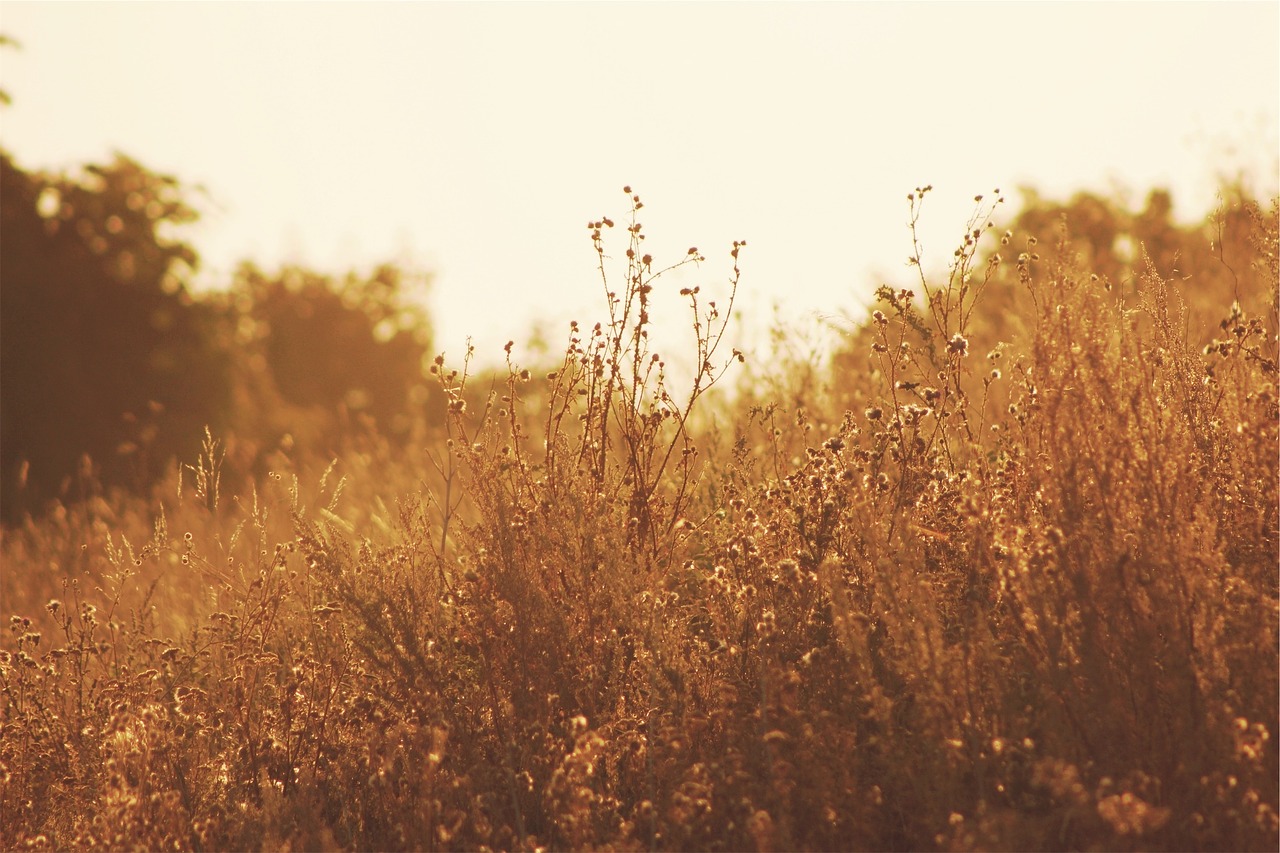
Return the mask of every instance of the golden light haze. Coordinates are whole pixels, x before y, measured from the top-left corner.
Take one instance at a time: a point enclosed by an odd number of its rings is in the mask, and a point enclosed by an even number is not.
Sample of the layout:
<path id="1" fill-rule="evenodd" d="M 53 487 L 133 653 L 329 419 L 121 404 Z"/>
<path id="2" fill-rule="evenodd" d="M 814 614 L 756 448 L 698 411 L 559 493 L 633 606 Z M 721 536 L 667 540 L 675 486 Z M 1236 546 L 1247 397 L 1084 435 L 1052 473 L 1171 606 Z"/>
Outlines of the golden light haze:
<path id="1" fill-rule="evenodd" d="M 0 203 L 0 850 L 1280 850 L 1280 353 L 1279 4 L 237 4 L 21 5 L 0 0 L 0 29 L 23 47 L 0 46 Z M 205 187 L 188 240 L 206 262 L 189 288 L 194 249 L 170 238 L 193 213 L 167 173 Z M 428 308 L 406 301 L 403 268 L 433 273 Z M 739 263 L 741 324 L 724 309 Z M 607 312 L 596 259 L 617 299 Z"/>
<path id="2" fill-rule="evenodd" d="M 1212 205 L 1219 178 L 1245 173 L 1263 195 L 1274 192 L 1280 79 L 1280 7 L 1273 3 L 1142 4 L 151 4 L 6 3 L 0 28 L 22 46 L 0 52 L 0 83 L 15 99 L 1 114 L 4 145 L 28 168 L 62 168 L 107 158 L 113 149 L 208 189 L 204 220 L 192 234 L 210 284 L 223 281 L 241 258 L 268 266 L 293 260 L 334 271 L 390 258 L 436 273 L 430 300 L 439 347 L 457 354 L 470 334 L 486 360 L 497 360 L 506 339 L 523 343 L 536 319 L 546 320 L 554 344 L 566 319 L 597 319 L 602 301 L 585 222 L 624 211 L 623 183 L 643 194 L 654 255 L 675 260 L 696 243 L 709 262 L 684 279 L 713 287 L 725 278 L 731 240 L 746 239 L 743 306 L 757 326 L 780 301 L 789 316 L 834 316 L 865 301 L 879 278 L 900 276 L 909 248 L 905 194 L 925 182 L 938 188 L 925 215 L 926 263 L 945 264 L 976 193 L 1002 188 L 1016 205 L 1018 184 L 1063 197 L 1076 190 L 1172 188 L 1180 215 L 1198 219 Z"/>

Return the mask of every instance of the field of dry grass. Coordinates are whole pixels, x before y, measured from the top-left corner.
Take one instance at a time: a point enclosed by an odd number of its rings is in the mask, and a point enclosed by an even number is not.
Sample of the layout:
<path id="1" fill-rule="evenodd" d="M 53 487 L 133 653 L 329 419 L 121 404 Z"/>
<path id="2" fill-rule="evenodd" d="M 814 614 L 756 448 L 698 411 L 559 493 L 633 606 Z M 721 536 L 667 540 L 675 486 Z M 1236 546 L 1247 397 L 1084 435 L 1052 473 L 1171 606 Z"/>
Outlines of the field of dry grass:
<path id="1" fill-rule="evenodd" d="M 232 490 L 223 435 L 145 498 L 95 492 L 4 531 L 1 591 L 9 629 L 0 646 L 0 849 L 917 849 L 1276 849 L 1278 840 L 1277 379 L 1277 207 L 1227 203 L 1202 251 L 1167 257 L 1148 244 L 1122 272 L 1053 221 L 1035 234 L 992 229 L 995 197 L 979 201 L 948 271 L 882 288 L 877 310 L 816 367 L 784 359 L 747 364 L 727 343 L 742 244 L 734 244 L 719 293 L 686 290 L 694 377 L 680 382 L 649 349 L 650 301 L 665 266 L 645 254 L 636 198 L 629 216 L 590 224 L 609 298 L 598 324 L 575 326 L 558 363 L 523 367 L 511 349 L 508 372 L 490 377 L 440 358 L 429 368 L 448 418 L 403 450 L 368 432 L 352 435 L 337 461 L 279 450 L 267 476 Z M 928 188 L 909 199 L 914 221 Z"/>

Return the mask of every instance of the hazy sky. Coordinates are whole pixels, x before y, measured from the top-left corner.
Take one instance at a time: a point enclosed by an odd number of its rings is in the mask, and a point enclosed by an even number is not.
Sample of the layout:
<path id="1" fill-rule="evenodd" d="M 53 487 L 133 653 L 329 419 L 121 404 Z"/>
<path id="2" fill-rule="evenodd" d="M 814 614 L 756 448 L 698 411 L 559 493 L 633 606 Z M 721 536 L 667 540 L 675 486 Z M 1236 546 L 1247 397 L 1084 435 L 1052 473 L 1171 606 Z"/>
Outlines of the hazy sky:
<path id="1" fill-rule="evenodd" d="M 387 259 L 407 261 L 436 274 L 430 298 L 439 347 L 458 355 L 467 334 L 491 357 L 508 338 L 525 339 L 535 316 L 559 322 L 601 319 L 602 297 L 585 223 L 601 215 L 622 216 L 624 182 L 643 194 L 650 249 L 661 261 L 697 244 L 709 260 L 684 280 L 714 291 L 727 275 L 730 242 L 745 237 L 744 305 L 759 319 L 778 301 L 791 316 L 832 316 L 855 308 L 884 276 L 901 279 L 909 249 L 905 193 L 927 182 L 936 188 L 926 215 L 926 259 L 945 265 L 977 193 L 1005 189 L 1011 214 L 1018 184 L 1061 198 L 1078 189 L 1126 189 L 1139 201 L 1154 184 L 1173 188 L 1180 215 L 1199 217 L 1213 204 L 1217 175 L 1249 171 L 1263 193 L 1276 188 L 1280 101 L 1280 3 L 615 4 L 23 3 L 0 4 L 0 30 L 21 42 L 21 50 L 0 50 L 0 83 L 15 99 L 0 115 L 0 141 L 24 168 L 60 168 L 107 159 L 114 149 L 209 190 L 206 217 L 192 237 L 214 282 L 245 257 L 269 267 L 292 260 L 335 272 Z"/>

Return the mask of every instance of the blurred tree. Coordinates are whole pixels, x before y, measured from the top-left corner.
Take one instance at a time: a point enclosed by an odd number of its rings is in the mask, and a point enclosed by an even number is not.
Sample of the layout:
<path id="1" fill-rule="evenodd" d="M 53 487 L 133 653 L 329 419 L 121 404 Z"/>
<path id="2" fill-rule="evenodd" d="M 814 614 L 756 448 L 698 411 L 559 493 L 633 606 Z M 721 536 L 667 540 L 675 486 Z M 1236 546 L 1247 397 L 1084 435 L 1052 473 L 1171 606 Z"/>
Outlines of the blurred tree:
<path id="1" fill-rule="evenodd" d="M 25 172 L 0 150 L 0 518 L 8 522 L 56 497 L 75 497 L 100 483 L 143 489 L 175 458 L 194 459 L 206 425 L 229 440 L 243 469 L 256 464 L 288 434 L 300 450 L 330 454 L 350 428 L 376 425 L 385 439 L 405 439 L 430 392 L 424 387 L 422 368 L 431 337 L 424 312 L 405 298 L 412 279 L 402 270 L 386 264 L 367 276 L 336 278 L 293 267 L 269 276 L 250 264 L 240 267 L 229 290 L 194 298 L 185 286 L 199 259 L 191 247 L 174 236 L 174 230 L 198 218 L 177 179 L 152 173 L 122 155 L 106 166 L 88 166 L 73 176 Z"/>
<path id="2" fill-rule="evenodd" d="M 10 36 L 0 32 L 0 49 L 20 49 L 20 44 Z M 12 98 L 7 88 L 0 87 L 0 106 L 9 106 L 12 102 Z"/>
<path id="3" fill-rule="evenodd" d="M 369 277 L 351 273 L 340 279 L 292 266 L 270 276 L 251 264 L 241 265 L 231 287 L 231 303 L 234 308 L 237 346 L 248 354 L 243 366 L 247 373 L 236 386 L 258 390 L 241 398 L 236 410 L 239 429 L 265 436 L 287 432 L 304 448 L 319 452 L 334 451 L 342 433 L 359 424 L 375 425 L 383 436 L 394 440 L 407 437 L 411 424 L 411 404 L 425 400 L 427 391 L 423 378 L 423 359 L 430 349 L 430 328 L 423 310 L 405 299 L 410 280 L 405 272 L 391 265 L 379 266 Z"/>
<path id="4" fill-rule="evenodd" d="M 191 247 L 173 236 L 173 228 L 196 220 L 197 214 L 185 201 L 185 189 L 172 177 L 153 174 L 122 154 L 107 166 L 90 165 L 74 176 L 27 173 L 0 150 L 0 420 L 0 516 L 10 521 L 48 499 L 67 494 L 76 476 L 140 488 L 159 474 L 172 456 L 194 457 L 204 424 L 219 428 L 229 395 L 225 351 L 215 341 L 216 314 L 192 301 L 184 282 L 199 261 Z M 85 453 L 94 461 L 92 469 L 81 463 Z"/>
<path id="5" fill-rule="evenodd" d="M 1120 199 L 1108 199 L 1088 193 L 1078 193 L 1064 204 L 1045 200 L 1032 190 L 1024 190 L 1023 208 L 1009 227 L 1014 235 L 1009 244 L 996 247 L 1005 261 L 1002 270 L 1006 286 L 989 288 L 978 316 L 997 339 L 1007 339 L 1009 330 L 1002 328 L 1007 317 L 1027 316 L 1023 289 L 1014 285 L 1016 260 L 1024 252 L 1050 257 L 1064 238 L 1067 252 L 1131 306 L 1135 300 L 1139 279 L 1149 259 L 1157 273 L 1169 280 L 1188 311 L 1188 328 L 1195 336 L 1213 330 L 1231 300 L 1265 297 L 1275 289 L 1265 272 L 1241 265 L 1241 259 L 1251 257 L 1261 208 L 1257 200 L 1238 184 L 1221 188 L 1219 205 L 1201 220 L 1181 224 L 1175 220 L 1173 198 L 1167 189 L 1150 190 L 1141 209 L 1131 210 Z M 1028 246 L 1028 238 L 1037 238 L 1038 246 Z"/>
<path id="6" fill-rule="evenodd" d="M 1199 222 L 1180 224 L 1174 219 L 1172 194 L 1161 188 L 1149 192 L 1141 209 L 1133 210 L 1121 200 L 1080 191 L 1063 203 L 1046 199 L 1033 189 L 1023 187 L 1021 208 L 1010 225 L 993 229 L 983 241 L 973 276 L 980 279 L 994 253 L 1002 258 L 966 329 L 973 350 L 984 354 L 1003 341 L 1025 340 L 1030 332 L 1024 325 L 1039 316 L 1026 287 L 1019 284 L 1017 268 L 1021 257 L 1038 276 L 1047 272 L 1062 250 L 1076 267 L 1099 277 L 1087 285 L 1107 289 L 1118 303 L 1130 308 L 1140 305 L 1139 282 L 1148 258 L 1187 310 L 1185 324 L 1192 340 L 1209 340 L 1234 299 L 1251 312 L 1276 308 L 1276 277 L 1270 269 L 1249 260 L 1261 256 L 1275 258 L 1274 239 L 1268 245 L 1268 221 L 1275 221 L 1274 204 L 1270 218 L 1252 195 L 1239 184 L 1222 187 L 1219 207 Z M 838 376 L 870 376 L 878 360 L 870 350 L 876 334 L 869 320 L 855 327 L 832 359 Z M 864 389 L 845 387 L 845 404 L 856 409 Z M 918 281 L 907 278 L 892 287 L 914 288 L 917 299 L 922 296 Z M 945 274 L 929 273 L 932 287 L 946 282 Z M 923 335 L 911 342 L 925 344 Z"/>

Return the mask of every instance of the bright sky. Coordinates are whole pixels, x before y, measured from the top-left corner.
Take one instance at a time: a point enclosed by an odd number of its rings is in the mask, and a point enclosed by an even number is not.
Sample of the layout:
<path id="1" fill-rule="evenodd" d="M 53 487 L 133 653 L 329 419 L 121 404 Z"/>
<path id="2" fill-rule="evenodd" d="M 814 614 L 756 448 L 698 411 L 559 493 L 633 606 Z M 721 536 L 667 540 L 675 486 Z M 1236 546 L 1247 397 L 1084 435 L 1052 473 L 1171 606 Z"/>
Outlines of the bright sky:
<path id="1" fill-rule="evenodd" d="M 926 260 L 944 267 L 978 192 L 1005 189 L 1012 215 L 1018 184 L 1061 198 L 1078 189 L 1126 189 L 1138 202 L 1153 185 L 1172 187 L 1180 215 L 1199 217 L 1212 206 L 1219 174 L 1250 173 L 1259 192 L 1276 192 L 1280 102 L 1280 3 L 884 3 L 633 4 L 5 3 L 0 8 L 0 30 L 21 42 L 21 50 L 0 49 L 0 83 L 15 101 L 0 113 L 0 141 L 24 168 L 68 168 L 121 151 L 150 167 L 205 186 L 212 200 L 193 239 L 212 281 L 224 280 L 240 258 L 268 267 L 294 260 L 336 273 L 391 258 L 435 273 L 430 303 L 438 348 L 457 356 L 469 334 L 487 360 L 498 360 L 505 340 L 526 341 L 535 318 L 548 320 L 558 345 L 564 320 L 602 320 L 601 288 L 585 223 L 602 215 L 623 217 L 625 182 L 642 194 L 649 248 L 661 262 L 697 244 L 709 261 L 681 279 L 713 291 L 727 278 L 730 241 L 745 238 L 743 304 L 758 325 L 778 301 L 790 317 L 833 317 L 856 308 L 885 276 L 901 282 L 909 250 L 906 193 L 928 182 L 936 188 L 926 212 Z"/>

